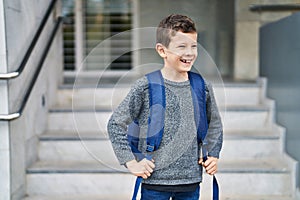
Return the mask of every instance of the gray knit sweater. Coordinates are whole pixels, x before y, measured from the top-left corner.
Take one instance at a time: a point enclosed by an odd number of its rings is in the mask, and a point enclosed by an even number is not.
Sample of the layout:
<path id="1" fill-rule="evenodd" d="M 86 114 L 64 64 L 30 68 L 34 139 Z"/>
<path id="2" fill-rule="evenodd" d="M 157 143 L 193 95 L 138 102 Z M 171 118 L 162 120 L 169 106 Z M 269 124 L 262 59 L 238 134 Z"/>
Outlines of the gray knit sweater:
<path id="1" fill-rule="evenodd" d="M 202 167 L 197 163 L 200 156 L 199 149 L 202 149 L 197 142 L 197 136 L 190 85 L 190 81 L 180 82 L 174 82 L 164 79 L 166 96 L 166 105 L 164 133 L 159 149 L 152 154 L 156 166 L 151 176 L 142 182 L 149 184 L 172 185 L 196 183 L 202 181 Z M 113 113 L 108 124 L 108 132 L 114 151 L 121 165 L 129 161 L 135 159 L 127 140 L 127 125 L 131 123 L 133 119 L 138 119 L 141 130 L 140 135 L 139 149 L 146 154 L 146 141 L 147 123 L 149 112 L 149 105 L 148 82 L 146 77 L 143 77 L 134 84 L 126 97 L 116 109 Z M 222 146 L 223 137 L 222 124 L 211 85 L 205 81 L 206 89 L 207 119 L 208 117 L 209 127 L 206 139 L 209 156 L 218 157 Z"/>

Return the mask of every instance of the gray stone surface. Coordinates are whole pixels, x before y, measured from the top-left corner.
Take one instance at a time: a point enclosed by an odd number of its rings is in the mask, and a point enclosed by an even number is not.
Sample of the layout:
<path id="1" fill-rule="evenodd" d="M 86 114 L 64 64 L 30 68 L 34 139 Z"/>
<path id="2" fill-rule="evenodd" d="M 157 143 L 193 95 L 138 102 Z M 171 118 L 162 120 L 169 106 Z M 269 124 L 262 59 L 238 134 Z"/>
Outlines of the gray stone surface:
<path id="1" fill-rule="evenodd" d="M 11 180 L 10 171 L 10 162 L 9 139 L 9 126 L 8 122 L 4 121 L 0 121 L 0 164 L 1 162 L 0 169 L 0 189 L 1 199 L 5 200 L 9 200 L 10 196 L 10 178 Z M 3 1 L 0 1 L 0 73 L 7 73 L 6 44 L 5 22 L 4 13 L 4 8 Z M 0 114 L 8 114 L 8 82 L 0 80 Z"/>
<path id="2" fill-rule="evenodd" d="M 249 9 L 252 4 L 262 5 L 283 4 L 299 4 L 300 2 L 299 0 L 239 0 L 235 0 L 235 21 L 236 19 L 235 28 L 235 50 L 234 59 L 235 57 L 234 66 L 234 76 L 236 79 L 251 80 L 255 80 L 259 75 L 258 70 L 259 72 L 259 41 L 259 27 L 265 24 L 276 21 L 292 14 L 292 11 L 286 11 L 274 12 L 270 11 L 258 12 L 251 12 Z"/>
<path id="3" fill-rule="evenodd" d="M 256 4 L 260 4 L 261 2 L 261 0 L 235 0 L 235 19 L 238 21 L 259 21 L 260 19 L 260 14 L 256 12 L 251 12 L 249 9 L 251 5 Z"/>
<path id="4" fill-rule="evenodd" d="M 61 36 L 59 33 L 53 43 L 47 58 L 45 61 L 42 69 L 21 117 L 10 124 L 10 148 L 11 158 L 7 163 L 11 163 L 10 173 L 11 177 L 11 182 L 2 180 L 7 184 L 11 185 L 11 190 L 10 194 L 13 199 L 20 199 L 20 196 L 24 196 L 26 184 L 25 175 L 26 165 L 29 165 L 36 160 L 37 140 L 33 138 L 43 132 L 46 126 L 47 118 L 48 106 L 53 104 L 58 83 L 61 83 L 62 61 L 62 45 Z M 6 35 L 6 51 L 5 60 L 7 60 L 7 71 L 12 72 L 18 68 L 29 46 L 51 0 L 43 1 L 36 1 L 34 0 L 23 2 L 15 0 L 4 0 Z M 54 25 L 55 21 L 55 14 L 52 13 L 38 41 L 37 45 L 33 51 L 23 72 L 18 78 L 9 81 L 8 92 L 9 103 L 7 107 L 10 113 L 17 112 L 23 99 L 36 68 Z M 42 104 L 45 99 L 45 105 Z"/>
<path id="5" fill-rule="evenodd" d="M 250 22 L 252 21 L 236 21 L 235 46 L 235 67 L 234 76 L 236 79 L 249 80 L 255 80 L 258 76 L 259 70 L 258 61 L 259 57 L 258 53 L 259 49 L 259 34 L 258 30 L 261 22 L 256 21 Z"/>
<path id="6" fill-rule="evenodd" d="M 270 24 L 263 26 L 260 30 L 262 39 L 260 55 L 261 53 L 261 65 L 260 73 L 264 76 L 268 77 L 269 82 L 268 95 L 272 98 L 276 99 L 277 109 L 277 116 L 276 120 L 281 124 L 286 127 L 286 148 L 288 153 L 297 160 L 300 161 L 300 157 L 299 142 L 300 138 L 299 134 L 300 130 L 299 121 L 300 113 L 299 98 L 300 100 L 299 85 L 300 84 L 299 77 L 299 65 L 300 43 L 298 42 L 300 38 L 300 14 L 299 12 L 291 16 Z M 297 182 L 300 187 L 300 176 L 298 168 Z"/>
<path id="7" fill-rule="evenodd" d="M 1 198 L 4 200 L 9 200 L 10 196 L 10 165 L 8 164 L 10 159 L 10 153 L 8 149 L 6 150 L 2 150 L 4 149 L 0 150 L 0 162 L 4 164 L 2 164 L 0 169 L 1 182 L 0 188 L 1 194 Z M 6 132 L 1 132 L 1 134 L 5 133 Z M 1 129 L 1 124 L 0 127 Z"/>

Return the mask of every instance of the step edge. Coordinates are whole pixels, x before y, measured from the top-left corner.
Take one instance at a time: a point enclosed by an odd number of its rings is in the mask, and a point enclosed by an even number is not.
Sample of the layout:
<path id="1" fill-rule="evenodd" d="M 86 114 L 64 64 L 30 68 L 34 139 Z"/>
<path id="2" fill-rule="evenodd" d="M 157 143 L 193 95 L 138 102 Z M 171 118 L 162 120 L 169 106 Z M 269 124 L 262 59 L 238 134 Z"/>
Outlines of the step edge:
<path id="1" fill-rule="evenodd" d="M 89 113 L 94 112 L 98 113 L 109 112 L 113 112 L 114 109 L 113 108 L 109 108 L 105 106 L 101 107 L 95 107 L 91 106 L 91 108 L 83 106 L 81 109 L 79 105 L 77 108 L 63 107 L 54 107 L 49 109 L 49 113 L 75 113 L 73 112 L 80 113 Z M 256 105 L 231 105 L 224 107 L 219 107 L 220 112 L 224 111 L 227 112 L 269 112 L 271 109 L 268 105 L 260 104 Z"/>
<path id="2" fill-rule="evenodd" d="M 98 162 L 75 162 L 77 161 L 70 162 L 62 162 L 47 160 L 49 161 L 37 161 L 31 166 L 26 169 L 26 173 L 30 174 L 49 173 L 107 173 L 130 173 L 125 169 L 115 169 L 109 166 L 105 165 L 101 165 L 95 166 Z M 280 165 L 276 163 L 269 162 L 269 168 L 251 166 L 247 165 L 249 167 L 242 166 L 232 167 L 232 168 L 228 167 L 228 162 L 233 166 L 239 161 L 223 161 L 224 164 L 220 163 L 218 173 L 222 173 L 226 174 L 230 173 L 247 174 L 257 173 L 262 174 L 288 174 L 292 172 L 287 168 L 289 167 L 282 164 Z M 82 169 L 82 163 L 89 167 L 86 169 Z M 253 163 L 258 161 L 257 159 L 253 159 Z M 64 163 L 68 163 L 68 166 L 63 166 Z M 227 163 L 227 167 L 224 167 L 225 163 Z M 112 166 L 115 167 L 122 167 L 120 166 Z M 88 166 L 90 163 L 92 166 Z M 59 167 L 65 167 L 62 169 Z M 251 160 L 249 158 L 248 162 Z M 38 164 L 43 164 L 41 166 Z M 264 161 L 268 161 L 267 159 Z"/>

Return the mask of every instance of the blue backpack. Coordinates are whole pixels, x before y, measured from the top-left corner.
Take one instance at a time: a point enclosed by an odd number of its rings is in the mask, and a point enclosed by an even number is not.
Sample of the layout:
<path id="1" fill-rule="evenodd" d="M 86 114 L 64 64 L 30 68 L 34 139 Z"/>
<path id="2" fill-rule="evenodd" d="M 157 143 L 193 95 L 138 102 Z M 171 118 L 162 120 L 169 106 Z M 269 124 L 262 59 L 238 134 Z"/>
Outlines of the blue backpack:
<path id="1" fill-rule="evenodd" d="M 160 70 L 158 70 L 153 72 L 145 75 L 148 80 L 149 100 L 149 104 L 150 112 L 148 118 L 148 126 L 146 142 L 147 143 L 146 152 L 152 152 L 158 149 L 163 135 L 164 129 L 164 125 L 166 102 L 165 90 L 164 81 Z M 201 75 L 193 72 L 188 72 L 188 76 L 190 81 L 192 98 L 193 102 L 194 112 L 194 117 L 195 123 L 197 127 L 197 139 L 199 144 L 203 144 L 205 138 L 207 133 L 208 127 L 206 112 L 206 100 L 205 85 L 204 80 Z M 145 158 L 151 160 L 151 157 L 140 152 L 138 148 L 139 140 L 139 135 L 140 131 L 138 119 L 135 119 L 128 127 L 128 131 L 127 135 L 129 144 L 133 153 L 138 161 L 139 161 Z M 136 181 L 133 195 L 132 200 L 136 200 L 136 197 L 143 177 L 137 177 Z M 218 200 L 218 184 L 216 180 L 215 176 L 213 176 L 213 200 Z M 207 153 L 206 149 L 202 147 L 203 161 L 207 160 Z"/>

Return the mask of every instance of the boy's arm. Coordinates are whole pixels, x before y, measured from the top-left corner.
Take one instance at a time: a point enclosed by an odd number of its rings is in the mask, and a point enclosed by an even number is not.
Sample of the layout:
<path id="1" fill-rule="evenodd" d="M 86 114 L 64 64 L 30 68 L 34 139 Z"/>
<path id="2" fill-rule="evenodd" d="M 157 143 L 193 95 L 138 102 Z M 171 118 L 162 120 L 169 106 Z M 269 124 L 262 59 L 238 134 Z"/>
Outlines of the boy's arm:
<path id="1" fill-rule="evenodd" d="M 128 142 L 127 137 L 127 130 L 128 124 L 130 124 L 133 120 L 137 118 L 143 105 L 144 91 L 143 85 L 143 81 L 138 80 L 125 98 L 113 113 L 108 122 L 107 128 L 110 140 L 116 156 L 121 164 L 124 165 L 129 161 L 131 161 L 135 159 Z"/>
<path id="2" fill-rule="evenodd" d="M 199 161 L 199 164 L 202 164 L 206 170 L 207 174 L 213 175 L 217 172 L 218 166 L 218 160 L 220 152 L 222 147 L 223 137 L 223 131 L 221 119 L 216 102 L 213 91 L 212 86 L 206 82 L 206 105 L 207 115 L 208 125 L 208 129 L 205 141 L 208 154 L 207 160 L 204 163 L 202 157 Z"/>
<path id="3" fill-rule="evenodd" d="M 219 112 L 214 95 L 213 89 L 211 85 L 212 84 L 210 84 L 206 82 L 206 89 L 207 99 L 206 106 L 207 112 L 208 126 L 208 130 L 206 138 L 208 155 L 210 157 L 219 158 L 219 155 L 222 147 L 223 139 L 223 128 L 221 118 Z"/>

